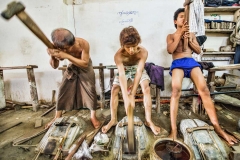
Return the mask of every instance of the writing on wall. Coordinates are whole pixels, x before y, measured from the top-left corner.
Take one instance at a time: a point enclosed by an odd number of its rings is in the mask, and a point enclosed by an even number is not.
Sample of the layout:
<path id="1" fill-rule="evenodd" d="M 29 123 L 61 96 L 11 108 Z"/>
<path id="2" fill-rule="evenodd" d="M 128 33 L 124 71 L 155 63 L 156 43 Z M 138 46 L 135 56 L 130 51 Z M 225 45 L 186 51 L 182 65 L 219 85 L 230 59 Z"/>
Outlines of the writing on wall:
<path id="1" fill-rule="evenodd" d="M 123 10 L 116 13 L 120 16 L 118 17 L 120 17 L 119 24 L 123 25 L 126 24 L 130 25 L 132 25 L 130 24 L 134 22 L 134 18 L 139 16 L 139 11 L 131 10 Z"/>

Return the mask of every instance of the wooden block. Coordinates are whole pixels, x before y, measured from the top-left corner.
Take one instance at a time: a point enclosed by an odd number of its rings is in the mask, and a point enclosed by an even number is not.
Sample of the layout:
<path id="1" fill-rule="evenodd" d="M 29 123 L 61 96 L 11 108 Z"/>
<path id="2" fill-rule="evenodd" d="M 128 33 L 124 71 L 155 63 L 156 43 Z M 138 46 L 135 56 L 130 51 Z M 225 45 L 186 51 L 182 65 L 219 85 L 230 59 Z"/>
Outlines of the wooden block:
<path id="1" fill-rule="evenodd" d="M 35 128 L 41 127 L 42 125 L 42 119 L 36 119 L 35 124 Z"/>

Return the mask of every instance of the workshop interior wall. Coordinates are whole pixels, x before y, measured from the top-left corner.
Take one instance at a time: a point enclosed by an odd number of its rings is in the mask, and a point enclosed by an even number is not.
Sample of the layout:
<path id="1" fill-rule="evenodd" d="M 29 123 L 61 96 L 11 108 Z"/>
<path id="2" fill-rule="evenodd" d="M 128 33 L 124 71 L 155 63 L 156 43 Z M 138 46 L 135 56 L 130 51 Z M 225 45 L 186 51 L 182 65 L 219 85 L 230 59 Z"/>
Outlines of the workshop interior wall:
<path id="1" fill-rule="evenodd" d="M 104 65 L 114 65 L 113 56 L 120 47 L 119 38 L 119 34 L 122 29 L 130 25 L 136 27 L 140 34 L 142 39 L 142 44 L 149 52 L 148 61 L 164 67 L 169 67 L 172 61 L 171 57 L 166 50 L 166 37 L 169 33 L 173 33 L 175 30 L 173 22 L 173 14 L 176 9 L 182 7 L 184 0 L 173 0 L 169 1 L 151 0 L 84 0 L 81 5 L 65 5 L 62 0 L 25 0 L 21 2 L 26 6 L 25 11 L 29 14 L 42 30 L 49 39 L 52 30 L 59 27 L 67 28 L 73 32 L 77 37 L 81 37 L 87 40 L 90 44 L 90 53 L 94 66 L 98 66 L 100 62 Z M 38 68 L 34 70 L 35 74 L 39 100 L 51 101 L 52 90 L 58 91 L 58 87 L 61 81 L 62 74 L 61 70 L 53 70 L 49 64 L 49 57 L 46 51 L 46 46 L 29 30 L 25 26 L 16 16 L 8 21 L 0 18 L 1 29 L 0 30 L 0 66 L 4 67 L 13 66 L 38 65 Z M 30 94 L 26 71 L 24 70 L 8 70 L 4 72 L 5 90 L 6 98 L 18 101 L 30 101 Z M 170 96 L 171 92 L 171 78 L 167 70 L 165 72 L 165 91 L 161 92 L 161 96 Z M 109 81 L 109 71 L 105 69 L 105 90 L 110 90 Z M 209 44 L 214 43 L 217 47 L 226 41 L 209 38 L 207 42 Z M 3 11 L 11 0 L 0 1 L 0 10 Z M 95 70 L 96 76 L 96 83 L 97 93 L 99 93 L 99 79 L 98 70 Z M 184 79 L 183 89 L 191 85 L 190 80 Z M 67 60 L 60 62 L 60 66 L 69 64 Z M 219 62 L 221 64 L 226 62 Z"/>

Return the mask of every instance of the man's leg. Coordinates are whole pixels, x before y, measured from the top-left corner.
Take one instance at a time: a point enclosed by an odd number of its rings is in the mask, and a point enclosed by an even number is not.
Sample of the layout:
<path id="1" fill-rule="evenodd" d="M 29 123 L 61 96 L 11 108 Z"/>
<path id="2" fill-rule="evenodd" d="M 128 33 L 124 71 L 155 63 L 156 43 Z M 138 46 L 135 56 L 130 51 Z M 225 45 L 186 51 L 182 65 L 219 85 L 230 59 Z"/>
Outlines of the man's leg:
<path id="1" fill-rule="evenodd" d="M 102 127 L 102 132 L 105 133 L 113 126 L 114 126 L 118 123 L 117 118 L 118 101 L 119 100 L 118 98 L 118 94 L 120 90 L 120 86 L 116 85 L 114 85 L 112 86 L 111 95 L 110 104 L 111 114 L 111 118 L 110 122 L 106 125 Z"/>
<path id="2" fill-rule="evenodd" d="M 141 85 L 142 91 L 144 96 L 144 100 L 143 100 L 145 108 L 145 116 L 146 122 L 149 128 L 150 127 L 152 131 L 155 135 L 158 135 L 160 132 L 160 128 L 153 123 L 151 118 L 152 106 L 152 102 L 150 90 L 149 84 L 149 80 L 146 80 L 142 81 L 140 85 Z"/>
<path id="3" fill-rule="evenodd" d="M 101 124 L 97 118 L 96 115 L 96 110 L 90 110 L 91 114 L 91 121 L 95 129 L 99 128 L 101 125 Z"/>
<path id="4" fill-rule="evenodd" d="M 62 110 L 58 110 L 60 111 L 56 111 L 55 116 L 49 123 L 46 124 L 48 125 L 45 125 L 45 129 L 49 128 L 56 119 L 61 117 L 62 115 Z"/>
<path id="5" fill-rule="evenodd" d="M 237 141 L 234 137 L 229 135 L 222 130 L 219 124 L 216 112 L 214 105 L 210 96 L 210 93 L 205 80 L 199 67 L 196 67 L 192 69 L 191 74 L 191 78 L 195 85 L 196 85 L 199 95 L 200 95 L 203 102 L 204 107 L 214 127 L 215 131 L 229 143 L 232 144 L 237 143 Z"/>
<path id="6" fill-rule="evenodd" d="M 170 104 L 170 112 L 171 128 L 171 132 L 169 136 L 169 138 L 177 139 L 177 123 L 178 105 L 181 94 L 182 85 L 182 81 L 184 76 L 184 73 L 182 69 L 179 69 L 177 68 L 172 70 L 172 92 Z"/>

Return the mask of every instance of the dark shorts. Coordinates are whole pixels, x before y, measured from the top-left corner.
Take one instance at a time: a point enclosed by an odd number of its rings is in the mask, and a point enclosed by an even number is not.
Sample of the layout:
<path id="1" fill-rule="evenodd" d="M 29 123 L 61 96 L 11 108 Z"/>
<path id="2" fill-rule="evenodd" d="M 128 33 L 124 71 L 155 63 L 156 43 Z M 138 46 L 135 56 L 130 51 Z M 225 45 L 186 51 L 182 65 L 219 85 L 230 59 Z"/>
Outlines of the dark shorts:
<path id="1" fill-rule="evenodd" d="M 172 62 L 172 65 L 171 65 L 169 74 L 172 76 L 172 70 L 176 68 L 181 69 L 184 71 L 184 77 L 190 78 L 191 76 L 191 70 L 196 67 L 199 67 L 201 70 L 201 67 L 199 63 L 194 60 L 195 59 L 188 57 L 184 57 L 186 58 L 176 59 Z"/>

